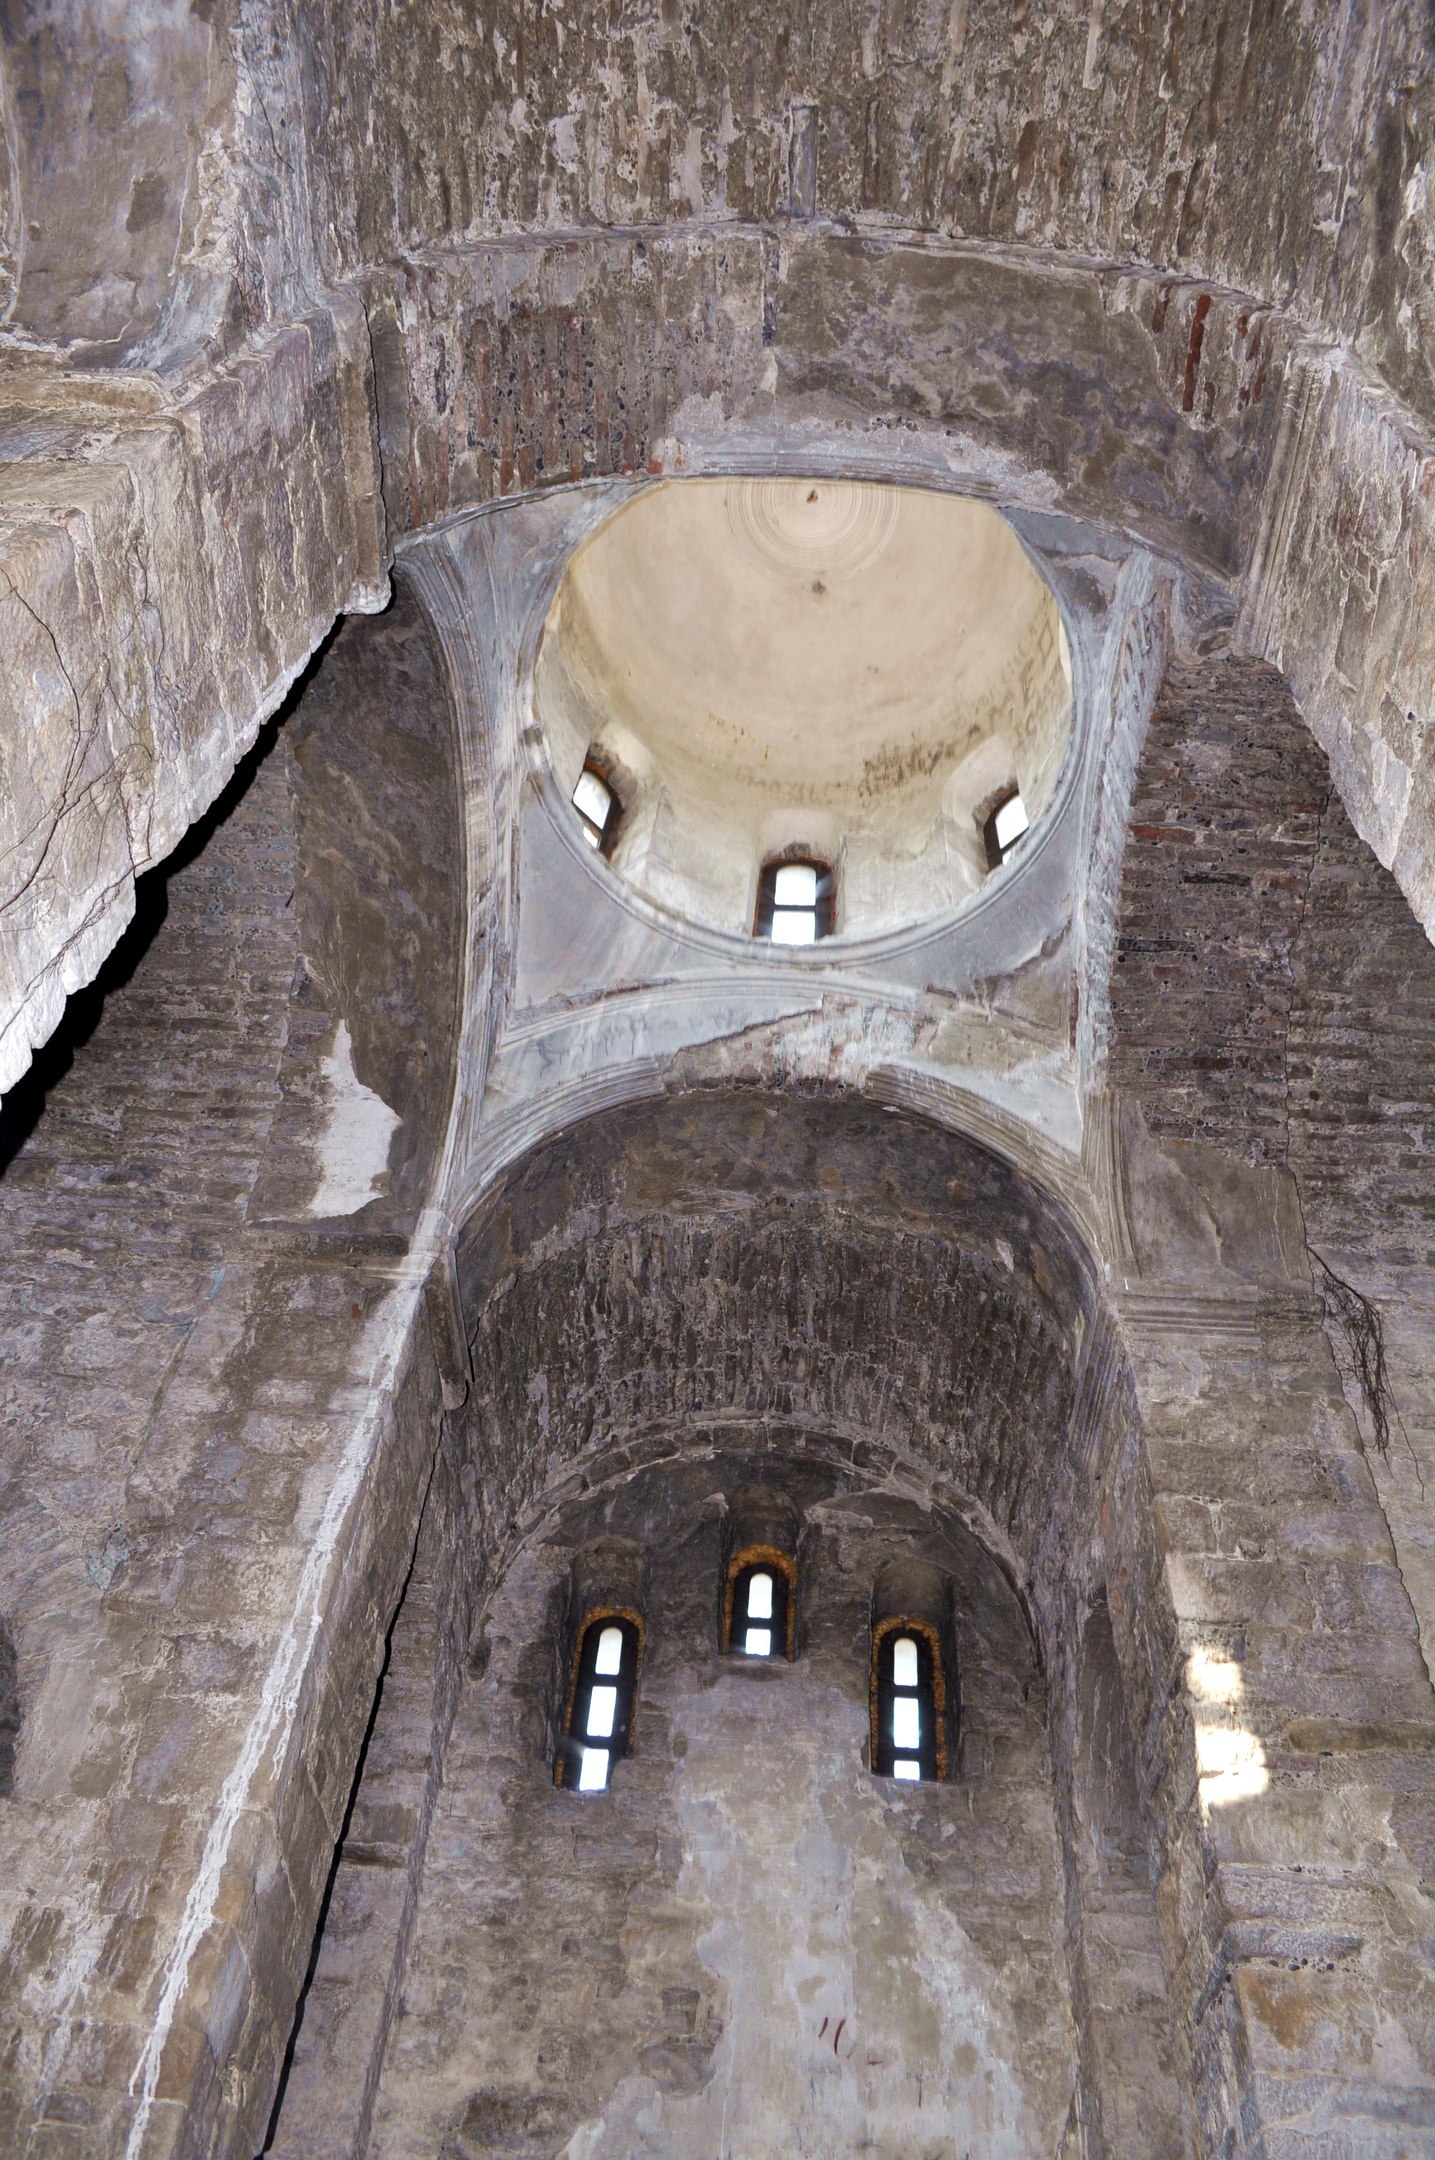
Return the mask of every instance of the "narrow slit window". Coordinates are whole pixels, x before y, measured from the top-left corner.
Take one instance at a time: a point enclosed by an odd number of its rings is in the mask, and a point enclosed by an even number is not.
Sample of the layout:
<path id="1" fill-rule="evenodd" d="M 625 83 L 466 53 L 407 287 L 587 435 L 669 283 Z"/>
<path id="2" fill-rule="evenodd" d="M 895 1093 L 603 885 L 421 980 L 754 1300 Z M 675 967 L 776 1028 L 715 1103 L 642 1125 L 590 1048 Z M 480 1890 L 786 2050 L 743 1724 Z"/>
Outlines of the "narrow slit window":
<path id="1" fill-rule="evenodd" d="M 874 1633 L 872 1695 L 872 1763 L 875 1774 L 902 1782 L 937 1782 L 945 1776 L 944 1689 L 939 1646 L 931 1629 L 924 1624 L 899 1620 L 886 1622 Z"/>
<path id="2" fill-rule="evenodd" d="M 790 1659 L 793 1648 L 790 1624 L 794 1566 L 788 1557 L 763 1548 L 736 1556 L 729 1573 L 723 1648 L 736 1655 L 759 1660 Z"/>
<path id="3" fill-rule="evenodd" d="M 566 1729 L 555 1760 L 555 1783 L 586 1794 L 607 1790 L 614 1765 L 628 1752 L 640 1642 L 640 1626 L 634 1614 L 614 1612 L 591 1615 L 581 1633 Z"/>
<path id="4" fill-rule="evenodd" d="M 813 859 L 768 863 L 760 874 L 755 934 L 781 945 L 808 945 L 832 933 L 834 882 L 831 866 Z"/>
<path id="5" fill-rule="evenodd" d="M 571 798 L 585 838 L 594 850 L 606 856 L 611 850 L 622 813 L 615 790 L 601 768 L 590 758 L 585 764 Z"/>
<path id="6" fill-rule="evenodd" d="M 994 808 L 984 824 L 983 833 L 989 869 L 995 870 L 1006 860 L 1029 828 L 1030 820 L 1020 792 L 1014 787 Z"/>
<path id="7" fill-rule="evenodd" d="M 733 1647 L 745 1656 L 763 1658 L 785 1654 L 787 1582 L 769 1566 L 753 1566 L 742 1570 L 735 1585 Z"/>

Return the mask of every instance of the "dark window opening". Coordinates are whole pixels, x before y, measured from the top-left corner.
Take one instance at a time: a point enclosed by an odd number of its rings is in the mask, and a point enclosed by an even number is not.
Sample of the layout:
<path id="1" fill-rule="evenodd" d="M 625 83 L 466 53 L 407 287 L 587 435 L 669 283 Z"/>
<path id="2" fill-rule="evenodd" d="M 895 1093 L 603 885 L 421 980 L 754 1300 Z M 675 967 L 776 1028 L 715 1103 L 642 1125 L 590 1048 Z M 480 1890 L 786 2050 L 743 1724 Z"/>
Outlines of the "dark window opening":
<path id="1" fill-rule="evenodd" d="M 793 1652 L 791 1621 L 795 1616 L 793 1597 L 795 1567 L 790 1557 L 773 1549 L 758 1548 L 736 1555 L 730 1566 L 725 1606 L 724 1649 L 736 1655 L 757 1659 L 791 1659 Z"/>
<path id="2" fill-rule="evenodd" d="M 803 858 L 766 863 L 760 874 L 755 934 L 777 944 L 794 945 L 809 944 L 832 933 L 834 922 L 834 877 L 831 866 L 817 860 Z"/>
<path id="3" fill-rule="evenodd" d="M 580 775 L 571 799 L 578 814 L 585 839 L 594 850 L 605 856 L 611 852 L 622 815 L 621 806 L 611 781 L 590 755 Z"/>
<path id="4" fill-rule="evenodd" d="M 567 1789 L 587 1793 L 607 1791 L 615 1763 L 628 1753 L 642 1631 L 636 1615 L 623 1611 L 604 1611 L 590 1615 L 584 1625 L 575 1664 L 568 1716 L 555 1761 L 555 1783 Z"/>
<path id="5" fill-rule="evenodd" d="M 945 1778 L 946 1758 L 944 1725 L 945 1693 L 939 1644 L 932 1629 L 923 1622 L 886 1620 L 874 1632 L 871 1690 L 872 1762 L 875 1775 L 907 1782 L 937 1782 Z"/>
<path id="6" fill-rule="evenodd" d="M 989 870 L 995 870 L 1008 858 L 1029 828 L 1029 817 L 1019 790 L 1013 786 L 993 808 L 983 827 L 983 836 Z"/>

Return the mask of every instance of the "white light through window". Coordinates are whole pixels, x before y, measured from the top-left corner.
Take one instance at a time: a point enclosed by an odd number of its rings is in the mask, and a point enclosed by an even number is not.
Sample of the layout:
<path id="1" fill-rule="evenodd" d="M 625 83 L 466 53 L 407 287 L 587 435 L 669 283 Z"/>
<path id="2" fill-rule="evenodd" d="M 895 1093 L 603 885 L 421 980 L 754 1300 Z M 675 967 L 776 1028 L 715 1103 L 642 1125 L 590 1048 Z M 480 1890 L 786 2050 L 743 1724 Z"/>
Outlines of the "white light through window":
<path id="1" fill-rule="evenodd" d="M 585 1794 L 607 1792 L 616 1764 L 628 1753 L 640 1641 L 640 1624 L 635 1617 L 612 1618 L 600 1610 L 581 1629 L 575 1663 L 572 1697 L 554 1768 L 556 1784 Z"/>
<path id="2" fill-rule="evenodd" d="M 611 1752 L 607 1748 L 585 1746 L 582 1750 L 578 1786 L 580 1793 L 606 1790 Z"/>
<path id="3" fill-rule="evenodd" d="M 603 1628 L 599 1639 L 594 1666 L 595 1674 L 603 1676 L 615 1676 L 621 1671 L 623 1646 L 623 1631 L 614 1625 Z"/>
<path id="4" fill-rule="evenodd" d="M 936 1649 L 919 1635 L 894 1629 L 884 1640 L 879 1634 L 874 1641 L 872 1764 L 876 1774 L 908 1782 L 939 1781 L 941 1776 L 940 1721 L 936 1681 Z"/>
<path id="5" fill-rule="evenodd" d="M 894 1699 L 892 1709 L 892 1735 L 894 1747 L 902 1749 L 918 1749 L 921 1744 L 920 1702 L 914 1697 L 899 1696 Z"/>
<path id="6" fill-rule="evenodd" d="M 613 1735 L 617 1706 L 617 1687 L 610 1685 L 597 1685 L 591 1691 L 588 1718 L 588 1737 L 595 1739 L 609 1738 Z"/>
<path id="7" fill-rule="evenodd" d="M 769 867 L 763 872 L 762 890 L 766 897 L 761 902 L 761 924 L 772 942 L 785 945 L 811 944 L 832 926 L 824 917 L 826 906 L 823 895 L 830 884 L 830 873 L 812 862 L 791 862 Z"/>
<path id="8" fill-rule="evenodd" d="M 591 767 L 585 767 L 575 787 L 571 800 L 578 811 L 585 838 L 596 851 L 602 847 L 614 809 L 613 793 L 599 773 Z"/>
<path id="9" fill-rule="evenodd" d="M 773 1612 L 773 1583 L 771 1575 L 765 1572 L 757 1572 L 750 1578 L 747 1609 L 749 1620 L 771 1621 Z"/>
<path id="10" fill-rule="evenodd" d="M 781 944 L 803 944 L 815 942 L 817 931 L 817 890 L 818 874 L 814 866 L 803 864 L 789 864 L 778 868 L 774 877 L 772 941 Z"/>
<path id="11" fill-rule="evenodd" d="M 774 904 L 779 907 L 802 907 L 816 909 L 818 873 L 814 865 L 806 864 L 787 864 L 777 868 L 774 880 Z"/>
<path id="12" fill-rule="evenodd" d="M 1003 859 L 1016 841 L 1028 830 L 1029 820 L 1021 795 L 1017 792 L 998 808 L 995 818 L 995 835 L 1000 854 Z"/>
<path id="13" fill-rule="evenodd" d="M 756 1627 L 748 1627 L 745 1634 L 744 1649 L 746 1655 L 766 1657 L 771 1656 L 772 1636 L 770 1628 Z"/>

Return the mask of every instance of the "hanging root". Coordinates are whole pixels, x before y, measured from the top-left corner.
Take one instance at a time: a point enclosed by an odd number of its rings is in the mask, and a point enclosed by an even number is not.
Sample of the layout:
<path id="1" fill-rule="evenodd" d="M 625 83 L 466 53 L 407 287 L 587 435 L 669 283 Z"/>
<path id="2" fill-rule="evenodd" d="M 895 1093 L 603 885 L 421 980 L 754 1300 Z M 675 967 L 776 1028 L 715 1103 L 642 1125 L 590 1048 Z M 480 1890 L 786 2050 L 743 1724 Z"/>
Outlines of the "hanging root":
<path id="1" fill-rule="evenodd" d="M 1353 1384 L 1365 1406 L 1373 1432 L 1375 1450 L 1388 1461 L 1392 1415 L 1399 1415 L 1388 1377 L 1382 1316 L 1373 1302 L 1336 1274 L 1316 1252 L 1310 1251 L 1317 1287 L 1322 1295 L 1326 1319 L 1336 1330 L 1334 1346 L 1342 1383 L 1348 1387 Z"/>

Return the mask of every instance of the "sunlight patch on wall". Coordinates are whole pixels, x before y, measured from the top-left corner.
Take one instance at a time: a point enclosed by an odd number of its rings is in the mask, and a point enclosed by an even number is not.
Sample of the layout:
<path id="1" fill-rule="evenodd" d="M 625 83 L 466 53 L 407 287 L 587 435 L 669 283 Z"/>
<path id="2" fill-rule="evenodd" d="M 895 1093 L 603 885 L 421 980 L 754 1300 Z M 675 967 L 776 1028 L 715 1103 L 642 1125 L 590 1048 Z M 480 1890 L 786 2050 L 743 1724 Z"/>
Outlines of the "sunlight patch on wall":
<path id="1" fill-rule="evenodd" d="M 1238 1721 L 1239 1708 L 1245 1693 L 1240 1664 L 1221 1646 L 1195 1646 L 1187 1659 L 1187 1682 L 1193 1705 L 1200 1800 L 1204 1817 L 1214 1808 L 1255 1797 L 1265 1790 L 1270 1780 L 1263 1745 L 1257 1736 Z"/>

